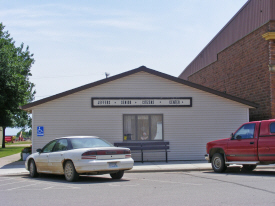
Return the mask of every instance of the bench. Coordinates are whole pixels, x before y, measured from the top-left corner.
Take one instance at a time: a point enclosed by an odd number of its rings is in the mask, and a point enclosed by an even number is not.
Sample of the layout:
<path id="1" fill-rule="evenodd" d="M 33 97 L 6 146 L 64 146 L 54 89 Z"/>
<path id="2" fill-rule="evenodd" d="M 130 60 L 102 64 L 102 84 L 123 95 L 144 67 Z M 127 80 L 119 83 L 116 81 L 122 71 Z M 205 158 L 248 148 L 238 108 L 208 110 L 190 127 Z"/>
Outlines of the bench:
<path id="1" fill-rule="evenodd" d="M 149 141 L 146 141 L 142 142 L 116 142 L 113 144 L 117 147 L 126 147 L 130 149 L 131 151 L 140 150 L 141 152 L 141 157 L 142 163 L 144 162 L 143 159 L 143 155 L 144 151 L 158 152 L 160 151 L 151 151 L 154 150 L 164 150 L 162 151 L 166 153 L 166 162 L 168 162 L 168 156 L 169 142 L 167 141 L 153 141 L 155 142 Z"/>

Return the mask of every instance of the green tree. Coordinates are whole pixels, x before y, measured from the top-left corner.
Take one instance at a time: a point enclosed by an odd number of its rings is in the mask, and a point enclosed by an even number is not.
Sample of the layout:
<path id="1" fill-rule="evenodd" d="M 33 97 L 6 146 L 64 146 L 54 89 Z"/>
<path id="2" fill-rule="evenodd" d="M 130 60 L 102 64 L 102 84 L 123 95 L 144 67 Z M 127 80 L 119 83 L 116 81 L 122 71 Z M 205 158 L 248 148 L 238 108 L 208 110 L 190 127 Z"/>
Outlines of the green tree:
<path id="1" fill-rule="evenodd" d="M 0 23 L 0 124 L 3 128 L 3 138 L 2 147 L 5 148 L 5 143 L 4 139 L 5 135 L 5 127 L 26 127 L 31 125 L 31 118 L 26 111 L 21 110 L 19 107 L 30 102 L 34 99 L 35 90 L 33 90 L 34 84 L 29 81 L 29 76 L 31 76 L 30 69 L 33 63 L 34 63 L 33 54 L 30 54 L 28 45 L 25 50 L 23 42 L 19 47 L 15 47 L 15 43 L 8 32 L 9 31 L 4 31 L 4 27 L 2 23 Z"/>
<path id="2" fill-rule="evenodd" d="M 24 127 L 22 130 L 17 133 L 16 137 L 18 138 L 20 135 L 22 131 L 22 136 L 26 138 L 28 138 L 32 136 L 32 130 L 31 129 L 28 131 L 24 130 L 26 129 Z"/>

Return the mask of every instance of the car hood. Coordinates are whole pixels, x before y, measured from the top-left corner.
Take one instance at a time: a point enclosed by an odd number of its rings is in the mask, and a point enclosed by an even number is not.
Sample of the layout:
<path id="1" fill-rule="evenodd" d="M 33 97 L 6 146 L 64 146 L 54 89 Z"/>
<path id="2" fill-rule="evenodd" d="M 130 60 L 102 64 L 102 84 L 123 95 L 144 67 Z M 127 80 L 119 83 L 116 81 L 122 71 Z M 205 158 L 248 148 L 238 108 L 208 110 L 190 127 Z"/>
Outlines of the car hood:
<path id="1" fill-rule="evenodd" d="M 209 150 L 212 148 L 218 147 L 221 148 L 225 148 L 228 142 L 228 140 L 231 138 L 227 138 L 225 139 L 221 139 L 212 141 L 207 143 L 206 148 L 207 154 L 209 154 Z"/>
<path id="2" fill-rule="evenodd" d="M 229 139 L 230 138 L 226 138 L 224 139 L 215 140 L 213 141 L 207 143 L 210 143 L 215 144 L 226 143 Z"/>

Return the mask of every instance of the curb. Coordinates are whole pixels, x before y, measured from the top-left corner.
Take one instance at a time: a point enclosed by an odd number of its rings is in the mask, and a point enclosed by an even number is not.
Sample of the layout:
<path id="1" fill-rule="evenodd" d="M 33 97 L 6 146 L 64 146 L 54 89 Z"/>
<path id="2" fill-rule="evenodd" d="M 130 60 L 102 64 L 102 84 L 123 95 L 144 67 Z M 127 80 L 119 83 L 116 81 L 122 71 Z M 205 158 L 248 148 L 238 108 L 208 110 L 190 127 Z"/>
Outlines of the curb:
<path id="1" fill-rule="evenodd" d="M 12 176 L 25 175 L 29 175 L 29 172 L 10 172 L 12 173 L 0 174 L 0 178 L 2 176 Z"/>
<path id="2" fill-rule="evenodd" d="M 207 171 L 212 170 L 212 168 L 210 169 L 211 168 L 208 169 L 204 168 L 206 169 L 199 168 L 196 168 L 192 169 L 158 169 L 154 170 L 154 169 L 149 170 L 151 169 L 147 169 L 141 170 L 143 169 L 137 170 L 128 170 L 124 172 L 126 173 L 148 173 L 163 172 L 183 172 L 198 171 Z"/>

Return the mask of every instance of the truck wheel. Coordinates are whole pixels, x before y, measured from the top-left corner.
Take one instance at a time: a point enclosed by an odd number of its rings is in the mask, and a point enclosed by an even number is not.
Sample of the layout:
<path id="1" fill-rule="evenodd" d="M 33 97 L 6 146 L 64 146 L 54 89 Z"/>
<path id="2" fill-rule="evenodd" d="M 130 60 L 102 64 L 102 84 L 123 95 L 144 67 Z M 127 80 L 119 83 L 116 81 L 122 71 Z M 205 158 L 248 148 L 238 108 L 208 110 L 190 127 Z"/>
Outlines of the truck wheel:
<path id="1" fill-rule="evenodd" d="M 247 171 L 253 171 L 256 167 L 258 165 L 243 165 L 243 168 Z"/>
<path id="2" fill-rule="evenodd" d="M 227 167 L 226 167 L 223 155 L 219 153 L 215 153 L 212 158 L 211 161 L 213 170 L 218 173 L 221 173 L 225 171 Z"/>

